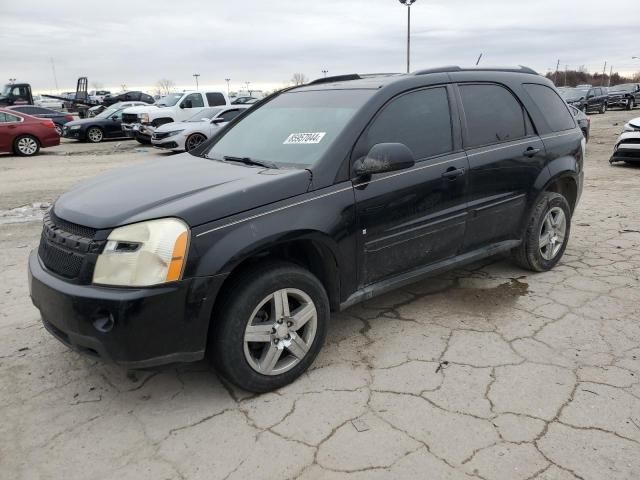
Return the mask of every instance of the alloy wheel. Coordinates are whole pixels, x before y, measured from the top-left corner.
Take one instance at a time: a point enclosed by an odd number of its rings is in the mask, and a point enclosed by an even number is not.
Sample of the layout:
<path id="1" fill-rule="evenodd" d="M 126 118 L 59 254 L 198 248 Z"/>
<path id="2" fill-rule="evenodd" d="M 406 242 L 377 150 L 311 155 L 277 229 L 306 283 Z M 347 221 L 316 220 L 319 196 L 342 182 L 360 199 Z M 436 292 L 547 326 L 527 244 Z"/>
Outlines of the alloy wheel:
<path id="1" fill-rule="evenodd" d="M 546 260 L 552 260 L 559 252 L 563 246 L 566 235 L 567 225 L 566 217 L 564 211 L 558 207 L 552 207 L 547 213 L 542 223 L 539 236 L 539 247 L 541 256 Z"/>
<path id="2" fill-rule="evenodd" d="M 96 143 L 101 142 L 103 138 L 103 134 L 101 130 L 97 128 L 92 128 L 87 132 L 87 136 L 91 142 Z"/>
<path id="3" fill-rule="evenodd" d="M 253 311 L 247 323 L 244 334 L 244 350 L 245 358 L 253 370 L 263 375 L 279 375 L 292 369 L 305 358 L 314 341 L 317 330 L 318 314 L 315 306 L 309 295 L 299 289 L 288 288 L 278 290 L 264 298 Z"/>
<path id="4" fill-rule="evenodd" d="M 20 153 L 26 156 L 32 155 L 36 153 L 38 149 L 38 145 L 36 140 L 31 137 L 23 137 L 18 140 L 17 144 L 17 148 Z"/>
<path id="5" fill-rule="evenodd" d="M 55 129 L 58 135 L 61 136 L 62 136 L 63 132 L 63 129 L 57 124 L 55 124 Z"/>
<path id="6" fill-rule="evenodd" d="M 204 135 L 198 134 L 197 133 L 192 135 L 187 139 L 186 148 L 186 150 L 189 151 L 195 148 L 201 144 L 207 139 Z"/>

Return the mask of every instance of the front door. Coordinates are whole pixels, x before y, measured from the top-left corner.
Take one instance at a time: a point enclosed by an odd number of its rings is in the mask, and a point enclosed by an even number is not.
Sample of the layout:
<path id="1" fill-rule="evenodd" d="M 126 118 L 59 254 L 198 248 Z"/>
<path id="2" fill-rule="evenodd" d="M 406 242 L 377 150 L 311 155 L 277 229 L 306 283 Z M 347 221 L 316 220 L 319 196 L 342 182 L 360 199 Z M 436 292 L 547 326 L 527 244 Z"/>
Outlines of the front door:
<path id="1" fill-rule="evenodd" d="M 183 121 L 191 118 L 204 109 L 204 101 L 201 93 L 192 93 L 185 97 L 181 103 L 176 115 L 177 116 L 176 121 Z"/>
<path id="2" fill-rule="evenodd" d="M 470 166 L 469 191 L 469 214 L 464 246 L 465 253 L 501 241 L 517 239 L 529 194 L 536 179 L 546 164 L 546 156 L 544 144 L 534 131 L 527 113 L 513 94 L 503 86 L 495 84 L 461 84 L 459 88 L 462 105 L 463 131 L 464 143 Z"/>
<path id="3" fill-rule="evenodd" d="M 452 110 L 452 90 L 446 87 L 436 87 L 409 92 L 395 98 L 382 109 L 358 141 L 352 160 L 363 157 L 375 143 L 403 143 L 411 149 L 416 160 L 415 166 L 408 169 L 353 180 L 357 212 L 359 247 L 359 286 L 365 286 L 413 269 L 455 256 L 461 247 L 464 236 L 466 217 L 466 195 L 468 164 L 466 156 L 461 150 L 457 110 Z"/>

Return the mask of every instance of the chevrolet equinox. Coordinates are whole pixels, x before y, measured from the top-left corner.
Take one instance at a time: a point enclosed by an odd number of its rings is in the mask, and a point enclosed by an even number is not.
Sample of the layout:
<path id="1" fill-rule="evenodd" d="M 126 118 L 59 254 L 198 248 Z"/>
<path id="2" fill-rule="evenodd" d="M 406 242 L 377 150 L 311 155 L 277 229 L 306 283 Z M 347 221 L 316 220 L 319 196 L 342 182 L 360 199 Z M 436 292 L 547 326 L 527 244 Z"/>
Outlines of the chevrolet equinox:
<path id="1" fill-rule="evenodd" d="M 522 268 L 539 272 L 550 270 L 561 260 L 569 238 L 571 219 L 582 190 L 585 139 L 552 83 L 526 67 L 507 69 L 468 69 L 448 67 L 400 75 L 349 75 L 325 78 L 273 94 L 248 110 L 192 152 L 110 172 L 82 183 L 60 196 L 45 217 L 40 246 L 29 258 L 30 293 L 48 332 L 77 351 L 132 368 L 199 360 L 207 354 L 223 377 L 243 389 L 262 393 L 286 385 L 305 372 L 318 354 L 326 337 L 330 314 L 418 279 L 508 251 Z"/>

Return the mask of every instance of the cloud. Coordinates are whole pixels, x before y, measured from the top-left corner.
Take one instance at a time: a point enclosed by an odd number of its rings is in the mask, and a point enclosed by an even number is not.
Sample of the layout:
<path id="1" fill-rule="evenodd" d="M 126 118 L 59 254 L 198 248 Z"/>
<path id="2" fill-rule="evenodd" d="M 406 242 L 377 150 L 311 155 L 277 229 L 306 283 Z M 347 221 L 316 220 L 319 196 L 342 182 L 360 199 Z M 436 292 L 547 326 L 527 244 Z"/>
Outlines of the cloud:
<path id="1" fill-rule="evenodd" d="M 114 88 L 124 83 L 131 87 L 153 86 L 160 78 L 171 78 L 179 87 L 193 84 L 192 73 L 201 73 L 200 84 L 224 86 L 224 78 L 232 78 L 232 88 L 250 80 L 253 85 L 271 87 L 286 83 L 294 72 L 303 72 L 310 78 L 321 76 L 321 70 L 328 69 L 330 74 L 401 71 L 405 68 L 406 7 L 393 0 L 367 0 L 306 2 L 290 0 L 247 0 L 236 2 L 182 0 L 178 3 L 139 0 L 135 2 L 113 1 L 106 4 L 83 4 L 70 0 L 5 2 L 0 19 L 0 74 L 31 82 L 37 90 L 54 88 L 51 57 L 55 62 L 60 89 L 73 89 L 77 76 L 86 75 L 90 80 Z M 602 3 L 591 0 L 540 0 L 525 2 L 521 0 L 419 0 L 412 8 L 412 66 L 417 69 L 440 65 L 472 64 L 480 52 L 484 52 L 483 63 L 495 65 L 525 64 L 543 72 L 555 68 L 557 60 L 576 69 L 581 64 L 592 70 L 600 70 L 605 61 L 626 72 L 640 70 L 640 62 L 631 61 L 631 56 L 640 56 L 637 40 L 637 22 L 631 15 L 621 16 L 618 8 L 602 8 Z"/>

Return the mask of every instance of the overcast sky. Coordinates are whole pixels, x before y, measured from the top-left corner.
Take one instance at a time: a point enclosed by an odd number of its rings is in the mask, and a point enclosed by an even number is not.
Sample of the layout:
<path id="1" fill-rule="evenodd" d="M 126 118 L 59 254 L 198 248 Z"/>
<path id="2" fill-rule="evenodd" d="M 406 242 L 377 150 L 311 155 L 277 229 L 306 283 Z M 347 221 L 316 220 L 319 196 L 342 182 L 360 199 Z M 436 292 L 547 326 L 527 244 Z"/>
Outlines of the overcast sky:
<path id="1" fill-rule="evenodd" d="M 37 91 L 56 88 L 51 63 L 53 57 L 60 90 L 74 90 L 78 75 L 113 89 L 125 83 L 129 88 L 154 86 L 161 77 L 173 80 L 180 88 L 193 86 L 193 73 L 200 73 L 200 84 L 223 87 L 225 78 L 231 78 L 231 89 L 238 89 L 246 80 L 261 88 L 273 88 L 287 83 L 294 72 L 301 72 L 311 79 L 321 76 L 324 68 L 330 75 L 357 72 L 396 72 L 405 70 L 406 8 L 396 0 L 263 0 L 223 1 L 219 0 L 167 2 L 146 0 L 94 2 L 63 0 L 0 0 L 0 84 L 13 77 L 31 83 Z M 630 59 L 640 54 L 637 0 L 619 0 L 620 8 L 608 8 L 607 2 L 586 0 L 418 0 L 412 8 L 412 69 L 454 64 L 471 65 L 483 51 L 483 65 L 528 65 L 543 73 L 555 68 L 557 60 L 573 69 L 584 65 L 591 71 L 602 70 L 605 61 L 624 72 L 640 71 L 640 61 Z"/>

